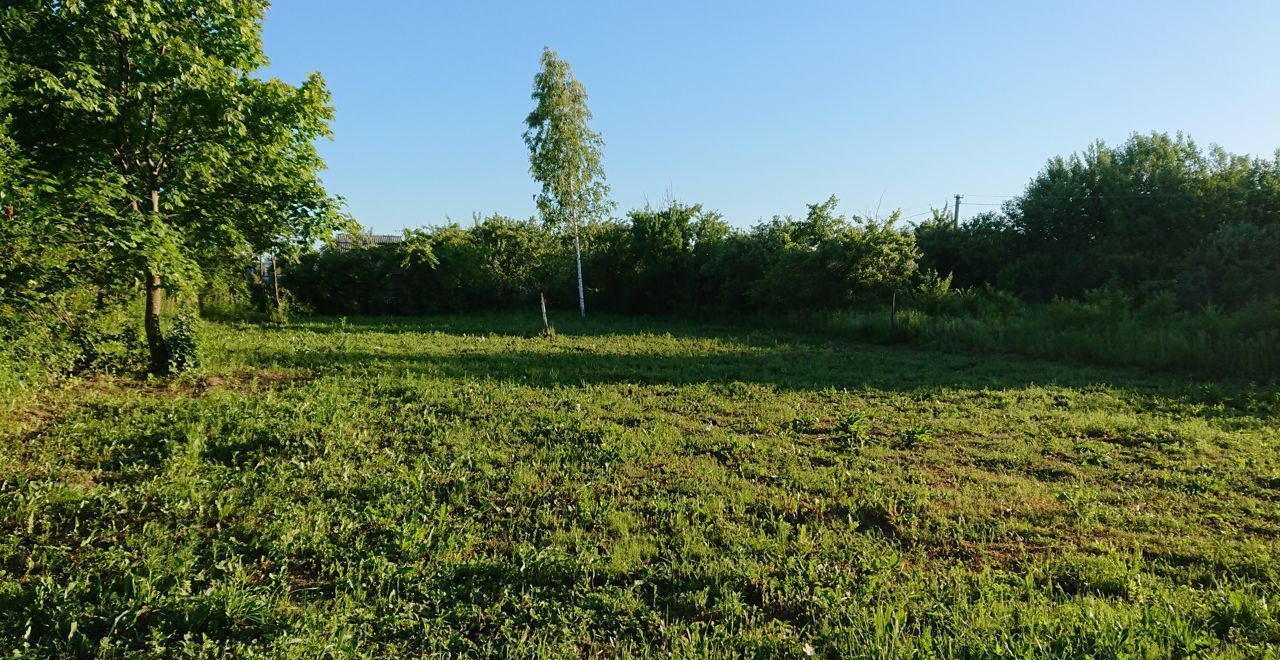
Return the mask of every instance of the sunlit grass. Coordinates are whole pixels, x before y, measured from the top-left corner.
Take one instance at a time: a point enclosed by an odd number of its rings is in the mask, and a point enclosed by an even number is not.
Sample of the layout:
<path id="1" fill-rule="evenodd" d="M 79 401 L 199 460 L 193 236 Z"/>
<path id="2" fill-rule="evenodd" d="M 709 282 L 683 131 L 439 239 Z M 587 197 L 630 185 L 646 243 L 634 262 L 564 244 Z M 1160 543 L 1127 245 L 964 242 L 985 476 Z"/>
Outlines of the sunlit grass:
<path id="1" fill-rule="evenodd" d="M 868 655 L 1180 655 L 1205 651 L 1242 656 L 1275 653 L 1279 644 L 1280 407 L 1272 390 L 1013 360 L 844 344 L 810 336 L 649 319 L 556 320 L 557 337 L 539 338 L 540 320 L 507 315 L 418 319 L 315 320 L 289 325 L 208 325 L 205 373 L 172 381 L 89 378 L 30 395 L 0 427 L 0 647 L 34 655 L 250 652 L 273 655 L 449 653 L 579 655 L 655 654 Z"/>

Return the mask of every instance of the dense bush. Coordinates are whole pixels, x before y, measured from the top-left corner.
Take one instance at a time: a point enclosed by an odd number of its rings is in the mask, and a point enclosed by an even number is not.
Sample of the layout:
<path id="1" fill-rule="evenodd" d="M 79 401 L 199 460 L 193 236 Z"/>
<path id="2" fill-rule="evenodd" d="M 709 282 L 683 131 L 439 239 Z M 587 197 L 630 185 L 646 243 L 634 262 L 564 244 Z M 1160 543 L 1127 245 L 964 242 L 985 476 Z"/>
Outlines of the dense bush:
<path id="1" fill-rule="evenodd" d="M 1105 286 L 1144 298 L 1165 292 L 1175 294 L 1185 309 L 1211 304 L 1235 308 L 1280 292 L 1280 153 L 1270 160 L 1231 155 L 1216 147 L 1205 151 L 1184 135 L 1136 135 L 1116 149 L 1099 142 L 1080 154 L 1052 160 L 1032 181 L 1023 195 L 1007 203 L 1001 212 L 981 215 L 957 227 L 940 219 L 920 226 L 916 234 L 927 264 L 941 272 L 953 272 L 959 286 L 992 284 L 1029 300 L 1047 301 L 1055 297 L 1081 298 L 1086 291 Z"/>
<path id="2" fill-rule="evenodd" d="M 937 272 L 952 274 L 955 287 L 966 288 L 996 283 L 1002 269 L 1017 255 L 1013 229 L 1005 218 L 997 213 L 988 212 L 971 217 L 962 225 L 955 225 L 949 216 L 940 214 L 916 227 L 914 234 L 922 254 L 923 265 Z"/>
<path id="3" fill-rule="evenodd" d="M 470 230 L 455 225 L 407 231 L 402 242 L 387 244 L 365 244 L 346 249 L 328 249 L 304 255 L 282 275 L 282 284 L 303 304 L 322 314 L 419 314 L 433 312 L 477 310 L 533 302 L 540 291 L 554 291 L 567 297 L 572 289 L 571 274 L 560 265 L 571 264 L 572 255 L 562 237 L 531 221 L 522 222 L 497 215 L 478 220 Z M 599 233 L 588 227 L 588 241 Z"/>
<path id="4" fill-rule="evenodd" d="M 593 309 L 648 314 L 833 309 L 867 300 L 887 301 L 917 279 L 919 255 L 912 235 L 894 227 L 896 216 L 885 222 L 836 215 L 836 198 L 810 206 L 806 218 L 776 217 L 747 231 L 733 229 L 716 213 L 676 202 L 632 211 L 625 220 L 593 223 L 582 228 L 588 301 Z M 325 314 L 414 314 L 488 309 L 533 303 L 541 292 L 562 306 L 575 302 L 572 246 L 568 238 L 533 221 L 521 222 L 495 215 L 477 220 L 470 229 L 454 225 L 407 232 L 402 242 L 325 250 L 302 258 L 287 272 L 286 286 L 299 300 Z"/>

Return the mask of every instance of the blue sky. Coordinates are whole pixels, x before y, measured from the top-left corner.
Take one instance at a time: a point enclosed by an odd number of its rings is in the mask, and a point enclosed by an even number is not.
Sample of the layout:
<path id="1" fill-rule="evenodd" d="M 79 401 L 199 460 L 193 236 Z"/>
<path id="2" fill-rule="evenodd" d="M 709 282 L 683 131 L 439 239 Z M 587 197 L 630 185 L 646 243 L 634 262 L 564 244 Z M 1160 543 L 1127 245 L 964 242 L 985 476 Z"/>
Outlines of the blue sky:
<path id="1" fill-rule="evenodd" d="M 837 194 L 846 213 L 902 212 L 910 217 L 967 193 L 961 216 L 992 208 L 999 195 L 1017 194 L 1051 156 L 1080 150 L 1098 138 L 1117 144 L 1134 131 L 1185 131 L 1204 145 L 1215 142 L 1234 152 L 1271 156 L 1280 145 L 1280 2 L 896 2 L 471 2 L 278 0 L 268 12 L 264 36 L 271 74 L 293 82 L 318 69 L 329 83 L 337 111 L 334 140 L 320 145 L 329 167 L 324 180 L 363 224 L 381 233 L 454 220 L 469 224 L 473 212 L 529 217 L 534 211 L 522 122 L 531 107 L 530 88 L 543 45 L 556 49 L 588 89 L 595 127 L 606 139 L 604 165 L 620 212 L 672 196 L 722 211 L 734 225 L 747 226 L 776 214 L 803 214 L 806 204 Z"/>

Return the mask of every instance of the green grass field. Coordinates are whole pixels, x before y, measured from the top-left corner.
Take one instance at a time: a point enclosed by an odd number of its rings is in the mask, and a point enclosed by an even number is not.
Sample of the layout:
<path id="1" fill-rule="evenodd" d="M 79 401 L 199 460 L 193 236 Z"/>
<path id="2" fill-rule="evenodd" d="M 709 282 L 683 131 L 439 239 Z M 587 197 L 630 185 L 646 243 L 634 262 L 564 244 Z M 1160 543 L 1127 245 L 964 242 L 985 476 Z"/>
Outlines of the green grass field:
<path id="1" fill-rule="evenodd" d="M 1273 387 L 1201 382 L 1012 358 L 952 355 L 665 320 L 606 318 L 582 326 L 561 321 L 558 337 L 541 338 L 531 316 L 302 321 L 289 326 L 207 324 L 205 370 L 198 376 L 160 382 L 97 375 L 29 394 L 0 424 L 0 653 L 20 655 L 214 655 L 227 651 L 275 656 L 454 654 L 490 655 L 1035 656 L 1275 656 L 1280 650 L 1280 399 Z"/>

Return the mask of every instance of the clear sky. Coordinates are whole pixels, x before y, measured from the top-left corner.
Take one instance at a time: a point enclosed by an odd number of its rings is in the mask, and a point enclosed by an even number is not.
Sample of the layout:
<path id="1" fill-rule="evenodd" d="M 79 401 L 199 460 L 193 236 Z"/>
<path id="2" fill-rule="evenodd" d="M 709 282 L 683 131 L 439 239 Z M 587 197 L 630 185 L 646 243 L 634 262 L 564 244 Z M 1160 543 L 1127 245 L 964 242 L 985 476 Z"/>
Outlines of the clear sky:
<path id="1" fill-rule="evenodd" d="M 327 78 L 337 111 L 334 141 L 321 144 L 330 192 L 343 196 L 357 219 L 377 232 L 470 219 L 473 212 L 531 216 L 535 190 L 521 136 L 541 47 L 557 49 L 589 91 L 594 124 L 606 140 L 604 164 L 619 212 L 672 196 L 722 211 L 734 225 L 747 226 L 776 214 L 802 215 L 806 204 L 837 194 L 846 213 L 922 213 L 964 192 L 964 217 L 1019 192 L 1050 156 L 1081 150 L 1098 137 L 1116 144 L 1135 131 L 1185 131 L 1204 145 L 1216 142 L 1232 152 L 1271 156 L 1280 145 L 1280 1 L 1008 1 L 1004 2 L 429 2 L 421 0 L 277 0 L 268 13 L 264 37 L 272 74 L 294 83 L 316 69 Z"/>

